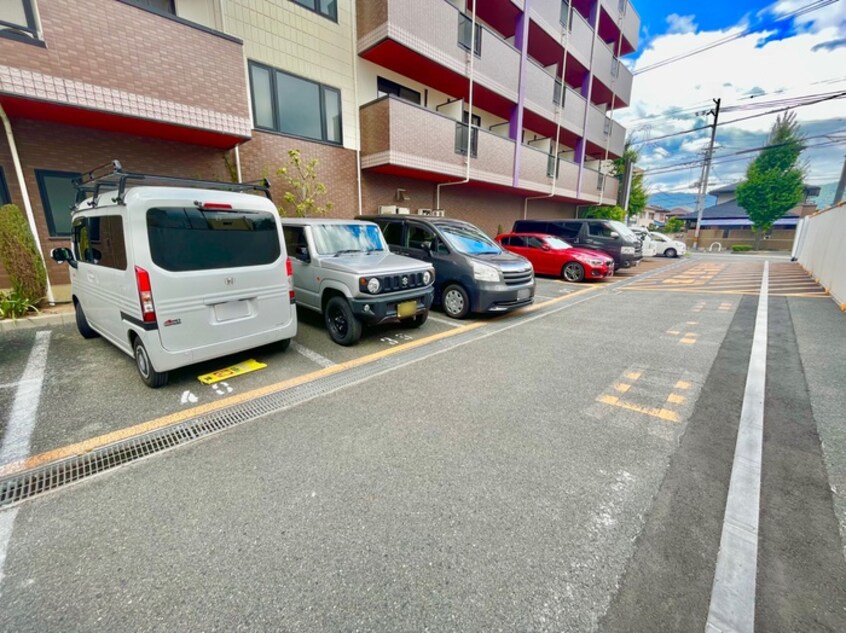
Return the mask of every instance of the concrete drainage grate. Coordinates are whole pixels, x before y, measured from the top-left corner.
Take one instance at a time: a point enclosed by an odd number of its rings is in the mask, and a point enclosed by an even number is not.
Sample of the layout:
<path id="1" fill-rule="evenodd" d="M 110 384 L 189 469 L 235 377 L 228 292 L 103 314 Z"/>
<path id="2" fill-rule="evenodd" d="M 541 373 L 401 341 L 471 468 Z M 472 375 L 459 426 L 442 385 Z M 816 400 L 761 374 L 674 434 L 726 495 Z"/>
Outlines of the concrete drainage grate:
<path id="1" fill-rule="evenodd" d="M 317 397 L 351 386 L 380 374 L 475 338 L 479 332 L 474 330 L 403 352 L 357 367 L 205 415 L 86 453 L 9 476 L 0 479 L 0 509 L 137 460 L 202 438 L 266 415 L 280 412 Z"/>

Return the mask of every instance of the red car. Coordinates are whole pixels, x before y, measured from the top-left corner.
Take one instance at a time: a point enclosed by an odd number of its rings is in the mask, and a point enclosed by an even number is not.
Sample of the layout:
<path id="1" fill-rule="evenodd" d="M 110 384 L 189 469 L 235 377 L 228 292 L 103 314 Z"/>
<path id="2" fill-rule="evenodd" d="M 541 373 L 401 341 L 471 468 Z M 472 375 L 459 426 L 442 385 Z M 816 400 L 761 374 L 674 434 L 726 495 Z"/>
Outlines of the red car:
<path id="1" fill-rule="evenodd" d="M 601 251 L 575 247 L 556 236 L 537 233 L 507 233 L 499 235 L 495 238 L 505 249 L 525 257 L 532 263 L 535 273 L 562 277 L 565 281 L 578 282 L 587 279 L 599 279 L 613 276 L 614 261 L 611 256 Z"/>

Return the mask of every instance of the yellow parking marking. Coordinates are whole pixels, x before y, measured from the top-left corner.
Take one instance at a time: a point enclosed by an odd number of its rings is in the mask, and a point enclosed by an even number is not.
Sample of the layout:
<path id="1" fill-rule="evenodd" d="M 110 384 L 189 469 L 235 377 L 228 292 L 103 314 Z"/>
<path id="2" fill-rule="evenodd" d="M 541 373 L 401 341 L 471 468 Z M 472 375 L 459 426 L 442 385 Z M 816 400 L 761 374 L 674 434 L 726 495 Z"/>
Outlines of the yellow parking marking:
<path id="1" fill-rule="evenodd" d="M 617 397 L 604 395 L 596 399 L 600 402 L 625 409 L 641 413 L 664 420 L 672 422 L 680 422 L 678 414 L 672 410 L 661 408 L 645 407 L 621 401 Z"/>
<path id="2" fill-rule="evenodd" d="M 253 359 L 248 360 L 226 368 L 202 375 L 197 377 L 199 381 L 207 385 L 215 384 L 215 383 L 259 370 L 267 367 L 267 364 L 259 362 Z"/>
<path id="3" fill-rule="evenodd" d="M 642 373 L 643 372 L 637 371 L 626 372 L 625 377 L 631 380 L 637 380 L 641 377 Z"/>
<path id="4" fill-rule="evenodd" d="M 697 325 L 700 323 L 697 321 L 688 321 L 687 320 L 686 325 Z"/>
<path id="5" fill-rule="evenodd" d="M 697 340 L 696 337 L 688 337 L 686 336 L 680 340 L 681 345 L 682 344 L 691 345 L 695 344 Z"/>
<path id="6" fill-rule="evenodd" d="M 38 454 L 0 467 L 0 477 L 9 475 L 40 466 L 53 461 L 89 452 L 108 445 L 169 426 L 237 404 L 304 384 L 354 368 L 368 364 L 407 350 L 412 349 L 482 327 L 485 322 L 475 322 L 456 329 L 450 330 L 383 350 L 299 376 L 209 403 L 180 411 L 76 443 Z"/>
<path id="7" fill-rule="evenodd" d="M 675 404 L 680 404 L 685 403 L 686 397 L 679 394 L 671 393 L 667 398 L 667 402 Z"/>
<path id="8" fill-rule="evenodd" d="M 672 334 L 670 335 L 678 336 L 680 335 L 680 331 L 678 330 L 667 330 L 666 334 Z"/>
<path id="9" fill-rule="evenodd" d="M 622 383 L 618 383 L 613 387 L 619 392 L 623 393 L 627 392 L 631 388 L 631 384 Z"/>
<path id="10" fill-rule="evenodd" d="M 675 384 L 675 389 L 681 389 L 685 390 L 690 388 L 692 384 L 686 381 L 680 380 Z"/>

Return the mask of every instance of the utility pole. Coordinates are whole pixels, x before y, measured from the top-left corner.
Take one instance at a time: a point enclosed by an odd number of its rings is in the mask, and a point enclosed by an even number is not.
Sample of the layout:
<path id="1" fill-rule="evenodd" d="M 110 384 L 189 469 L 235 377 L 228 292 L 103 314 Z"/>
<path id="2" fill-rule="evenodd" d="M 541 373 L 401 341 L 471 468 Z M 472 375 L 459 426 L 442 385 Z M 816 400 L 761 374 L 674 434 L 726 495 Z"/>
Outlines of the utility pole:
<path id="1" fill-rule="evenodd" d="M 714 119 L 712 127 L 710 142 L 703 166 L 703 173 L 700 180 L 696 206 L 697 216 L 693 247 L 694 250 L 698 249 L 699 238 L 702 218 L 705 202 L 705 197 L 707 193 L 708 181 L 715 140 L 717 126 L 720 109 L 721 98 L 713 99 L 716 107 L 707 113 L 713 115 Z"/>
<path id="2" fill-rule="evenodd" d="M 846 189 L 846 157 L 844 157 L 844 163 L 841 174 L 840 179 L 836 188 L 833 204 L 836 205 L 843 200 L 844 193 L 844 189 Z"/>

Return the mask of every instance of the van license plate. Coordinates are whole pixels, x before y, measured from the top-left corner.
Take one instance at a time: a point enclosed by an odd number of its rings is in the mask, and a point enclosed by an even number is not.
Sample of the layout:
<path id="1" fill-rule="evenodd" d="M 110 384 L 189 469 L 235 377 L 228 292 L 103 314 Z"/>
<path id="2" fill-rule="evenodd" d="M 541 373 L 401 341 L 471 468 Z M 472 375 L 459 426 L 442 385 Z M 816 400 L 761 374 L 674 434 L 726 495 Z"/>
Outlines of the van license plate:
<path id="1" fill-rule="evenodd" d="M 517 296 L 517 300 L 525 299 L 530 297 L 530 290 L 529 288 L 519 289 Z"/>
<path id="2" fill-rule="evenodd" d="M 399 318 L 403 318 L 410 317 L 415 315 L 417 311 L 417 300 L 408 301 L 397 304 L 397 314 Z"/>

